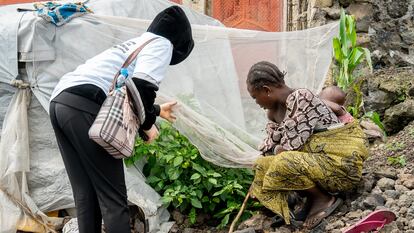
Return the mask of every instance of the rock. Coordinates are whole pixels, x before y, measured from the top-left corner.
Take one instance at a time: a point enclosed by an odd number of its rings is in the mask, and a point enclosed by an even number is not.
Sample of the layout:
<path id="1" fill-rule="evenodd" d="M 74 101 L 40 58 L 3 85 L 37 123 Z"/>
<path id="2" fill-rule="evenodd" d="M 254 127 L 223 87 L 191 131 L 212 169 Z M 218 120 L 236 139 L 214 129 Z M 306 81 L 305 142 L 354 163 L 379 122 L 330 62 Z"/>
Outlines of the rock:
<path id="1" fill-rule="evenodd" d="M 410 190 L 406 187 L 402 185 L 395 185 L 395 190 L 400 192 L 401 193 L 407 191 L 408 191 Z"/>
<path id="2" fill-rule="evenodd" d="M 381 195 L 377 194 L 372 194 L 366 198 L 362 203 L 364 207 L 368 209 L 373 210 L 378 206 L 383 206 L 385 204 L 385 200 Z"/>
<path id="3" fill-rule="evenodd" d="M 412 201 L 412 200 L 408 195 L 404 194 L 403 194 L 399 197 L 398 202 L 398 206 L 403 207 L 409 207 L 411 205 Z"/>
<path id="4" fill-rule="evenodd" d="M 401 67 L 414 65 L 414 57 L 408 54 L 407 51 L 401 51 L 397 48 L 395 48 L 390 50 L 389 49 L 390 57 L 390 61 L 397 66 L 401 66 Z M 401 44 L 403 42 L 398 42 L 399 46 L 405 46 Z M 397 44 L 396 46 L 398 46 Z"/>
<path id="5" fill-rule="evenodd" d="M 329 17 L 329 18 L 334 19 L 339 19 L 340 17 L 340 9 L 334 8 L 325 8 L 322 10 L 324 10 Z"/>
<path id="6" fill-rule="evenodd" d="M 388 224 L 384 226 L 384 228 L 379 232 L 385 232 L 383 233 L 387 232 L 390 232 L 395 229 L 399 230 L 398 229 L 398 227 L 395 221 L 393 222 Z"/>
<path id="7" fill-rule="evenodd" d="M 373 11 L 372 4 L 366 3 L 352 3 L 347 9 L 349 13 L 350 14 L 354 16 L 357 21 L 366 17 L 370 17 L 373 13 Z"/>
<path id="8" fill-rule="evenodd" d="M 399 219 L 402 223 L 404 226 L 408 226 L 409 220 L 406 218 L 401 218 L 403 217 L 399 218 Z"/>
<path id="9" fill-rule="evenodd" d="M 386 201 L 385 205 L 384 206 L 388 208 L 390 208 L 396 205 L 396 201 L 395 200 L 391 198 L 387 198 Z"/>
<path id="10" fill-rule="evenodd" d="M 270 232 L 273 233 L 290 233 L 292 232 L 289 228 L 285 227 L 279 227 L 281 228 L 276 228 L 274 232 Z"/>
<path id="11" fill-rule="evenodd" d="M 397 199 L 399 197 L 400 193 L 398 191 L 394 190 L 386 190 L 386 192 L 385 190 L 383 194 L 388 198 L 395 199 Z"/>
<path id="12" fill-rule="evenodd" d="M 174 223 L 174 224 L 169 231 L 169 233 L 177 233 L 181 230 L 180 229 L 177 223 Z"/>
<path id="13" fill-rule="evenodd" d="M 394 103 L 400 103 L 401 93 L 405 93 L 410 86 L 413 86 L 414 74 L 414 68 L 401 68 L 397 69 L 386 69 L 378 71 L 373 74 L 368 76 L 365 80 L 361 88 L 364 94 L 364 105 L 367 111 L 373 111 L 377 112 L 381 115 L 383 115 L 386 109 L 390 108 Z"/>
<path id="14" fill-rule="evenodd" d="M 383 123 L 388 133 L 395 133 L 403 129 L 409 123 L 414 120 L 414 100 L 412 99 L 407 99 L 403 102 L 398 104 L 391 107 L 385 111 Z"/>
<path id="15" fill-rule="evenodd" d="M 362 216 L 366 216 L 370 214 L 372 211 L 370 210 L 365 210 L 362 212 Z"/>
<path id="16" fill-rule="evenodd" d="M 404 225 L 405 219 L 401 218 L 398 218 L 396 221 L 396 225 L 397 225 L 399 229 L 403 229 L 404 227 Z"/>
<path id="17" fill-rule="evenodd" d="M 380 186 L 376 186 L 372 189 L 371 194 L 375 194 L 382 195 L 382 190 L 378 187 Z"/>
<path id="18" fill-rule="evenodd" d="M 403 40 L 406 44 L 410 45 L 414 44 L 414 29 L 412 27 L 410 28 L 407 26 L 401 26 L 400 30 L 401 36 Z"/>
<path id="19" fill-rule="evenodd" d="M 371 41 L 370 36 L 368 33 L 358 33 L 357 38 L 357 45 L 363 47 L 367 47 L 369 46 Z"/>
<path id="20" fill-rule="evenodd" d="M 390 97 L 390 93 L 388 93 L 379 89 L 371 91 L 370 91 L 369 91 L 368 95 L 364 98 L 364 102 L 365 106 L 367 109 L 367 111 L 372 111 L 377 112 L 380 114 L 384 113 L 386 109 L 391 105 L 393 97 Z"/>
<path id="21" fill-rule="evenodd" d="M 364 198 L 365 197 L 361 196 L 359 197 L 355 200 L 351 202 L 351 210 L 356 210 L 364 208 L 363 203 Z"/>
<path id="22" fill-rule="evenodd" d="M 184 217 L 178 210 L 174 210 L 172 213 L 172 217 L 175 222 L 179 225 L 181 225 L 184 221 Z"/>
<path id="23" fill-rule="evenodd" d="M 345 223 L 343 221 L 339 220 L 337 221 L 336 221 L 327 225 L 325 229 L 326 231 L 330 231 L 334 229 L 340 228 L 345 226 Z"/>
<path id="24" fill-rule="evenodd" d="M 246 228 L 246 229 L 235 231 L 233 232 L 236 233 L 255 233 L 255 229 L 253 228 Z"/>
<path id="25" fill-rule="evenodd" d="M 377 206 L 375 209 L 375 211 L 380 210 L 385 210 L 388 208 L 384 206 Z"/>
<path id="26" fill-rule="evenodd" d="M 414 219 L 414 204 L 412 204 L 408 209 L 406 215 L 406 217 L 410 219 Z"/>
<path id="27" fill-rule="evenodd" d="M 414 175 L 410 174 L 403 174 L 401 175 L 400 176 L 400 180 L 401 184 L 408 188 L 409 189 L 414 189 Z"/>
<path id="28" fill-rule="evenodd" d="M 192 228 L 183 228 L 185 229 L 181 232 L 184 233 L 195 233 L 199 230 Z"/>
<path id="29" fill-rule="evenodd" d="M 369 119 L 362 119 L 360 122 L 360 124 L 369 141 L 371 142 L 376 140 L 377 139 L 384 141 L 384 131 L 376 124 Z"/>
<path id="30" fill-rule="evenodd" d="M 202 224 L 208 220 L 210 219 L 210 215 L 205 213 L 199 213 L 198 215 L 197 213 L 196 219 L 196 223 L 201 224 Z"/>
<path id="31" fill-rule="evenodd" d="M 363 130 L 366 136 L 370 143 L 371 142 L 372 142 L 376 140 L 377 139 L 381 141 L 384 141 L 384 133 L 383 133 L 381 129 L 381 131 L 373 130 L 367 130 L 365 129 Z"/>
<path id="32" fill-rule="evenodd" d="M 368 192 L 369 194 L 373 188 L 375 183 L 375 179 L 373 177 L 369 176 L 370 177 L 363 177 L 363 179 L 361 183 L 363 187 L 362 187 L 364 192 Z"/>
<path id="33" fill-rule="evenodd" d="M 407 207 L 401 207 L 400 211 L 399 212 L 400 215 L 405 215 L 407 213 L 408 209 Z"/>
<path id="34" fill-rule="evenodd" d="M 395 185 L 395 181 L 389 178 L 384 178 L 386 177 L 382 178 L 377 182 L 377 186 L 383 191 L 388 190 L 393 190 Z"/>
<path id="35" fill-rule="evenodd" d="M 379 178 L 380 179 L 385 177 L 390 179 L 395 180 L 398 178 L 396 169 L 392 168 L 382 168 L 374 172 L 375 176 Z"/>
<path id="36" fill-rule="evenodd" d="M 348 7 L 351 3 L 353 0 L 339 0 L 340 5 L 344 7 Z"/>
<path id="37" fill-rule="evenodd" d="M 315 10 L 313 15 L 312 16 L 309 27 L 315 27 L 325 25 L 327 22 L 327 13 L 323 10 L 319 8 L 314 8 Z M 326 9 L 325 7 L 324 9 Z M 327 9 L 329 9 L 328 7 Z"/>
<path id="38" fill-rule="evenodd" d="M 414 199 L 414 190 L 412 190 L 405 192 L 406 196 L 407 194 L 410 199 Z"/>
<path id="39" fill-rule="evenodd" d="M 343 232 L 339 229 L 333 229 L 333 230 L 329 232 L 333 233 L 341 233 Z"/>
<path id="40" fill-rule="evenodd" d="M 393 4 L 387 4 L 387 9 L 388 15 L 392 17 L 393 18 L 399 18 L 406 14 L 408 10 L 408 1 L 406 0 L 393 0 L 392 3 Z"/>
<path id="41" fill-rule="evenodd" d="M 357 32 L 368 32 L 368 29 L 370 25 L 373 12 L 373 9 L 372 4 L 362 3 L 352 3 L 347 9 L 349 13 L 355 17 L 356 21 Z"/>
<path id="42" fill-rule="evenodd" d="M 347 214 L 346 215 L 347 218 L 352 219 L 357 219 L 361 217 L 362 213 L 363 212 L 359 209 L 360 210 L 350 212 Z"/>
<path id="43" fill-rule="evenodd" d="M 318 8 L 322 8 L 331 7 L 333 4 L 333 0 L 315 0 L 314 6 Z"/>
<path id="44" fill-rule="evenodd" d="M 263 224 L 265 220 L 267 217 L 264 215 L 259 213 L 253 216 L 249 219 L 246 220 L 239 225 L 238 229 L 252 228 L 256 230 L 263 229 Z"/>

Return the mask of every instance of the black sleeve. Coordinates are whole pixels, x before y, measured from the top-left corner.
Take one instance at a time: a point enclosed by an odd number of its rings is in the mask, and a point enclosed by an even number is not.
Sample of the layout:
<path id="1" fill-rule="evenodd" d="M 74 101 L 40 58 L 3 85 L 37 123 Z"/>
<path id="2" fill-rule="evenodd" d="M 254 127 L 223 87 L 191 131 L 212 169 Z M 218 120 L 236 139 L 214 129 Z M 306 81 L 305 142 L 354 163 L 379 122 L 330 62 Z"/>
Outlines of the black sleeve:
<path id="1" fill-rule="evenodd" d="M 155 123 L 156 117 L 157 116 L 159 116 L 160 112 L 160 106 L 158 105 L 154 105 L 155 97 L 156 99 L 156 92 L 159 88 L 156 85 L 149 82 L 148 81 L 136 78 L 132 79 L 137 88 L 139 92 L 145 109 L 145 113 L 146 117 L 144 123 L 139 127 L 143 130 L 149 130 L 154 123 Z"/>

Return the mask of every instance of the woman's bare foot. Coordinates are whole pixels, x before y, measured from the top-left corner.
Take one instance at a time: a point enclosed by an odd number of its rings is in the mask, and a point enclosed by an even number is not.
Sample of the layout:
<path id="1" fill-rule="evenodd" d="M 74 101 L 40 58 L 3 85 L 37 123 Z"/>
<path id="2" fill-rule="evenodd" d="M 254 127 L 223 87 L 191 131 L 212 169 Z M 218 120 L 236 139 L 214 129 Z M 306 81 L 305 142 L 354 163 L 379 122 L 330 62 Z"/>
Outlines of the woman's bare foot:
<path id="1" fill-rule="evenodd" d="M 320 212 L 325 209 L 332 205 L 334 203 L 335 199 L 333 196 L 322 196 L 318 198 L 311 200 L 308 216 L 310 216 Z"/>
<path id="2" fill-rule="evenodd" d="M 305 221 L 303 226 L 306 228 L 311 229 L 317 226 L 323 219 L 327 217 L 342 203 L 342 199 L 338 199 L 333 196 L 328 196 L 328 199 L 323 197 L 317 199 L 312 202 L 308 216 Z"/>

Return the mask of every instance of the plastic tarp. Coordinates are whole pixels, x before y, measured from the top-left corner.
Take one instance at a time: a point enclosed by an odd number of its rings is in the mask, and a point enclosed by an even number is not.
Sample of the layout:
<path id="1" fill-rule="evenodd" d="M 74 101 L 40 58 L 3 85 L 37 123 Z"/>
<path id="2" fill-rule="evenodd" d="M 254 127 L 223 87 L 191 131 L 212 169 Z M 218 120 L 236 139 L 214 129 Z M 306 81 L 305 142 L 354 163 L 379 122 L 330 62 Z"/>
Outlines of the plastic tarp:
<path id="1" fill-rule="evenodd" d="M 37 17 L 35 12 L 16 12 L 17 7 L 32 8 L 31 4 L 13 5 L 0 8 L 0 124 L 2 121 L 0 148 L 0 169 L 1 188 L 11 194 L 17 189 L 16 198 L 40 217 L 44 217 L 41 212 L 74 207 L 70 185 L 55 140 L 47 113 L 50 94 L 61 76 L 74 69 L 88 59 L 108 48 L 144 32 L 155 15 L 173 3 L 160 0 L 91 0 L 87 4 L 95 13 L 76 18 L 59 28 Z M 193 34 L 196 44 L 193 52 L 185 62 L 169 68 L 166 78 L 161 85 L 158 101 L 176 99 L 180 102 L 177 111 L 178 119 L 174 126 L 197 146 L 205 159 L 221 166 L 230 167 L 250 167 L 259 154 L 256 148 L 264 134 L 265 116 L 264 111 L 259 109 L 247 93 L 245 81 L 248 70 L 255 62 L 266 60 L 276 64 L 287 73 L 286 82 L 292 87 L 304 87 L 316 92 L 321 89 L 331 61 L 331 41 L 338 31 L 338 24 L 332 24 L 304 31 L 272 33 L 225 28 L 216 20 L 185 8 L 193 27 Z M 129 201 L 142 207 L 150 223 L 150 232 L 169 231 L 168 213 L 161 205 L 158 194 L 147 185 L 138 165 L 125 169 Z M 8 197 L 0 190 L 0 229 L 15 233 L 14 225 L 6 224 L 22 217 L 18 207 L 15 212 Z M 26 126 L 7 119 L 15 114 L 22 123 L 27 118 Z M 17 88 L 17 80 L 23 80 L 30 88 Z M 11 145 L 18 145 L 23 148 L 11 150 Z M 17 60 L 22 63 L 20 71 Z"/>

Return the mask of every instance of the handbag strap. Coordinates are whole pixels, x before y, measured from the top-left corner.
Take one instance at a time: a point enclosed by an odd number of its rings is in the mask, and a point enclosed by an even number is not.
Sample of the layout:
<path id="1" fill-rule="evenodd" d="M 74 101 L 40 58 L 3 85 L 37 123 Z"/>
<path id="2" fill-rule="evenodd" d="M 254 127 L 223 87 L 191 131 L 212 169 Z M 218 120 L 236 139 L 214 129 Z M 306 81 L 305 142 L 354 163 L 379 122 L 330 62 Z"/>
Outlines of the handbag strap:
<path id="1" fill-rule="evenodd" d="M 149 43 L 158 38 L 152 38 L 144 43 L 134 51 L 130 54 L 124 63 L 121 68 L 116 74 L 112 82 L 112 84 L 109 90 L 109 92 L 113 91 L 114 88 L 121 71 L 123 68 L 127 68 L 136 57 L 143 48 Z"/>

